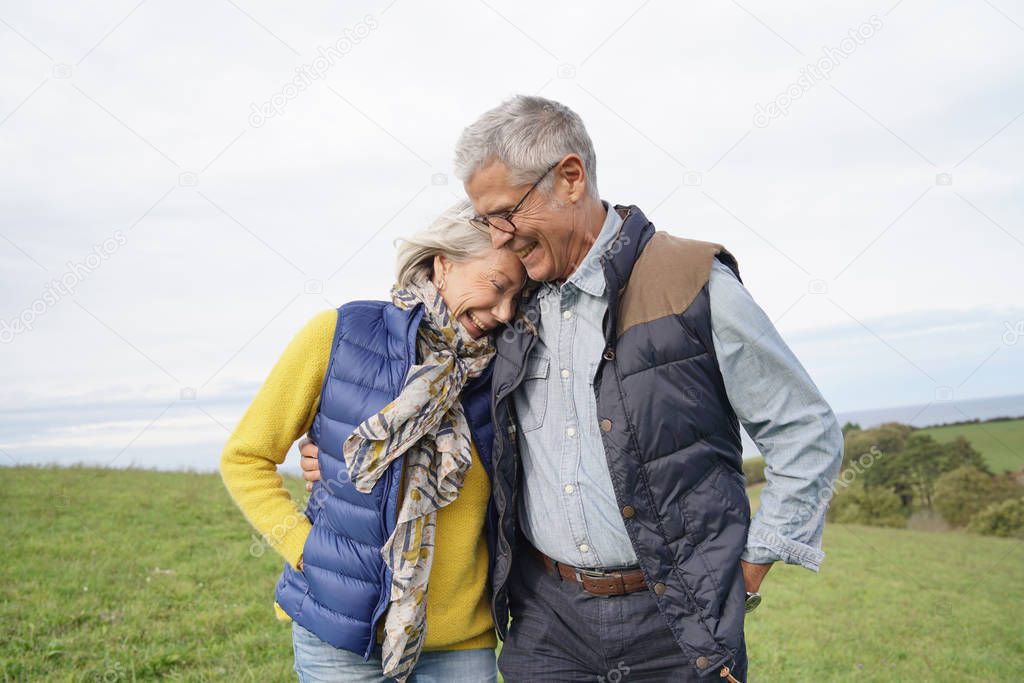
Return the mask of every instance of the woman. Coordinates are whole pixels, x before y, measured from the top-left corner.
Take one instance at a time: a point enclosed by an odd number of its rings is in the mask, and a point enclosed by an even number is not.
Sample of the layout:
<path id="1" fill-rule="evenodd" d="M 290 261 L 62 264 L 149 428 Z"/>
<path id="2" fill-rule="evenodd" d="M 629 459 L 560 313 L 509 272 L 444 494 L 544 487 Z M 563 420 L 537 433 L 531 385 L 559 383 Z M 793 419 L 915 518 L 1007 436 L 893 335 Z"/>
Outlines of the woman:
<path id="1" fill-rule="evenodd" d="M 512 317 L 516 297 L 527 275 L 512 252 L 492 249 L 489 238 L 468 224 L 469 203 L 460 201 L 427 230 L 405 240 L 398 251 L 397 278 L 390 302 L 352 302 L 314 317 L 289 345 L 231 436 L 220 462 L 226 487 L 251 523 L 287 561 L 274 596 L 278 618 L 292 621 L 295 668 L 300 681 L 496 681 L 495 641 L 487 587 L 490 534 L 490 362 L 494 353 L 490 333 Z M 305 513 L 299 512 L 276 472 L 292 443 L 306 432 L 318 448 L 320 479 L 314 484 Z"/>

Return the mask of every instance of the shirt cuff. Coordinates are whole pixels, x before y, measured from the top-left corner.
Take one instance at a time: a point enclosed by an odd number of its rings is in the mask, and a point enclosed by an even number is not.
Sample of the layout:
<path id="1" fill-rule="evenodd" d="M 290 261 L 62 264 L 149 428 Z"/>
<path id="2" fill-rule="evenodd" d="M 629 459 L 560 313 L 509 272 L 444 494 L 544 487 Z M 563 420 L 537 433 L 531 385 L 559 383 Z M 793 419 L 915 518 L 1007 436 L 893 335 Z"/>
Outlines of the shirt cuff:
<path id="1" fill-rule="evenodd" d="M 749 528 L 746 547 L 741 557 L 744 561 L 755 564 L 764 564 L 780 561 L 790 564 L 796 564 L 817 572 L 825 556 L 824 552 L 817 548 L 782 536 L 774 530 L 755 521 Z"/>

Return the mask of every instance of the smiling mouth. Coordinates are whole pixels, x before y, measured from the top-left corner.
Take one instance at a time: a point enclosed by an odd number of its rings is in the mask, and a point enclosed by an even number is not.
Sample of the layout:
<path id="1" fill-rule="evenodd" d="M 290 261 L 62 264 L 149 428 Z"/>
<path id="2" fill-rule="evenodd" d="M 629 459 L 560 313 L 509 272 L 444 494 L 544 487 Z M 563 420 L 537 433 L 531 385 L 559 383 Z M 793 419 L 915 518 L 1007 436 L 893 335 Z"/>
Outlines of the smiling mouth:
<path id="1" fill-rule="evenodd" d="M 521 249 L 515 251 L 516 256 L 522 260 L 526 258 L 537 246 L 537 242 L 534 242 Z"/>
<path id="2" fill-rule="evenodd" d="M 478 317 L 471 312 L 467 311 L 466 315 L 471 321 L 481 332 L 485 333 L 489 331 L 490 327 L 482 322 Z"/>

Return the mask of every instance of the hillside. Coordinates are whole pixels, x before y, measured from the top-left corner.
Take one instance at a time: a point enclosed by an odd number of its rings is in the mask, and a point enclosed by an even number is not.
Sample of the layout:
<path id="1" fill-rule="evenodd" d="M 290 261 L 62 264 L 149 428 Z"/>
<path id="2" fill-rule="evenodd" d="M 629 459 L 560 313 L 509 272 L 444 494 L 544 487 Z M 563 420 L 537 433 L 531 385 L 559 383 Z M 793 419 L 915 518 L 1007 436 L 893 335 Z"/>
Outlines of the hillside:
<path id="1" fill-rule="evenodd" d="M 73 468 L 0 468 L 0 512 L 9 525 L 11 543 L 0 571 L 0 674 L 6 680 L 151 680 L 170 676 L 181 680 L 292 681 L 290 630 L 274 620 L 270 602 L 281 562 L 257 542 L 215 475 Z M 1016 606 L 1024 604 L 1024 543 L 955 533 L 941 534 L 834 525 L 827 528 L 824 544 L 828 557 L 821 574 L 786 566 L 773 569 L 764 586 L 765 604 L 748 619 L 748 642 L 756 681 L 853 680 L 890 681 L 1017 680 L 1024 669 L 1024 645 Z M 294 495 L 301 491 L 301 481 L 287 480 Z"/>
<path id="2" fill-rule="evenodd" d="M 1024 428 L 1024 419 L 1007 421 L 977 423 L 936 427 L 920 430 L 941 442 L 951 441 L 959 436 L 965 437 L 985 458 L 994 473 L 1024 469 Z"/>

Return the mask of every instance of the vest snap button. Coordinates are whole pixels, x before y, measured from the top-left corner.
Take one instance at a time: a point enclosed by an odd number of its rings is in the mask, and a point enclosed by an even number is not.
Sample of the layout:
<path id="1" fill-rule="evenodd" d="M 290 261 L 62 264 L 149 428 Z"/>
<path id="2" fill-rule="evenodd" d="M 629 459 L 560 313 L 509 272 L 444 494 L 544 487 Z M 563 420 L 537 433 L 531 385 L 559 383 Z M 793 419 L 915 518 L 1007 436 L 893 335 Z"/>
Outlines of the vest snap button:
<path id="1" fill-rule="evenodd" d="M 614 359 L 615 355 L 614 349 L 609 348 L 604 351 L 603 357 L 605 360 L 610 361 Z"/>
<path id="2" fill-rule="evenodd" d="M 696 660 L 696 666 L 701 669 L 707 668 L 709 664 L 709 659 L 705 656 L 701 655 Z"/>
<path id="3" fill-rule="evenodd" d="M 628 519 L 634 517 L 635 513 L 634 507 L 627 505 L 622 508 L 622 516 Z"/>
<path id="4" fill-rule="evenodd" d="M 667 586 L 663 583 L 660 582 L 655 584 L 654 588 L 654 592 L 658 595 L 662 595 L 666 592 Z"/>
<path id="5" fill-rule="evenodd" d="M 607 432 L 611 431 L 612 427 L 612 422 L 608 419 L 602 419 L 599 424 L 600 428 L 603 432 Z"/>

